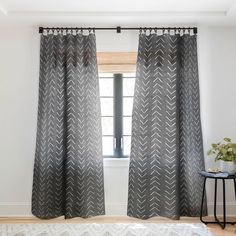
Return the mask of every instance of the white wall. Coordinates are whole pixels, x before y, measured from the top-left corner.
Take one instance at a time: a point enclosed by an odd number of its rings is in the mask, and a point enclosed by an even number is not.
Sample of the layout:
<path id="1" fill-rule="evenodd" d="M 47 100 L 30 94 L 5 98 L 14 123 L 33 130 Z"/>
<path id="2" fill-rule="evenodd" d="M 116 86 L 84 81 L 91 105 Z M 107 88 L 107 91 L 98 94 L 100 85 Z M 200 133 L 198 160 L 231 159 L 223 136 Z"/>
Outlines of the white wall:
<path id="1" fill-rule="evenodd" d="M 36 130 L 38 87 L 39 49 L 39 36 L 36 28 L 0 29 L 0 152 L 0 215 L 30 215 L 30 205 Z M 236 133 L 234 129 L 234 123 L 236 119 L 236 111 L 233 104 L 236 100 L 235 90 L 236 84 L 235 74 L 236 62 L 236 28 L 212 28 L 200 27 L 198 39 L 199 51 L 199 63 L 202 117 L 205 152 L 212 142 L 217 141 L 226 136 L 231 137 L 236 141 Z M 126 214 L 128 179 L 128 160 L 105 160 L 105 180 L 106 208 L 107 214 Z M 119 35 L 113 32 L 97 32 L 97 51 L 136 51 L 138 44 L 138 36 L 136 32 L 123 32 Z M 228 203 L 229 213 L 236 215 L 236 206 L 234 198 L 232 185 L 227 185 L 227 190 L 229 194 Z M 208 201 L 210 213 L 212 213 L 212 185 L 208 186 Z M 216 165 L 210 158 L 206 158 L 206 167 Z"/>
<path id="2" fill-rule="evenodd" d="M 236 28 L 200 28 L 198 45 L 199 47 L 199 65 L 201 101 L 201 116 L 202 120 L 205 154 L 212 143 L 220 141 L 225 137 L 230 137 L 236 142 L 236 132 L 235 128 L 236 114 L 235 106 L 236 98 L 235 88 L 236 84 L 235 67 L 236 69 Z M 227 193 L 227 210 L 231 215 L 236 215 L 236 205 L 234 192 L 232 183 L 227 183 L 226 187 Z M 209 213 L 213 213 L 213 193 L 214 189 L 211 180 L 211 184 L 208 188 L 207 195 L 208 193 L 208 199 Z M 214 161 L 213 158 L 205 157 L 206 168 L 213 167 L 217 167 L 217 165 Z M 219 203 L 222 207 L 222 188 L 220 188 L 218 196 L 219 198 Z M 223 208 L 219 207 L 220 211 Z"/>

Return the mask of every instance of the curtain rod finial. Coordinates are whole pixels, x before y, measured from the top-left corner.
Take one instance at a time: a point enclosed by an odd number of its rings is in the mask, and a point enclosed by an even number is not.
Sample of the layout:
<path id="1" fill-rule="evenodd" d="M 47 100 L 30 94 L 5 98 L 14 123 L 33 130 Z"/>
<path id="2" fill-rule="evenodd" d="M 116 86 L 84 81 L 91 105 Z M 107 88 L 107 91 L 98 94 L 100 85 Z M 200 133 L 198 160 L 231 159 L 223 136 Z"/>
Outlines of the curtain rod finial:
<path id="1" fill-rule="evenodd" d="M 117 26 L 116 31 L 117 29 L 117 33 L 121 33 L 121 27 L 119 26 Z"/>
<path id="2" fill-rule="evenodd" d="M 43 27 L 39 27 L 39 33 L 43 33 Z"/>
<path id="3" fill-rule="evenodd" d="M 197 30 L 198 32 L 197 27 L 194 27 L 193 29 L 193 33 L 196 34 L 197 34 Z"/>

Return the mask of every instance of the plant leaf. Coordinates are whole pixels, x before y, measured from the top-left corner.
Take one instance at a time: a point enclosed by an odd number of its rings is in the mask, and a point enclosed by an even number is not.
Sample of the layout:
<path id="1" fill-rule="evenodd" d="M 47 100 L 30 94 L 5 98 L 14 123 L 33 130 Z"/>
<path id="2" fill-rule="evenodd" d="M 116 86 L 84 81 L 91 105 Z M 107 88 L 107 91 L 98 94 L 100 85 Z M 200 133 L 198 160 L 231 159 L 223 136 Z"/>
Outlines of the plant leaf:
<path id="1" fill-rule="evenodd" d="M 226 137 L 225 136 L 224 141 L 228 142 L 231 142 L 231 139 Z"/>
<path id="2" fill-rule="evenodd" d="M 228 151 L 224 148 L 222 148 L 221 151 L 222 154 L 226 154 L 227 152 Z"/>
<path id="3" fill-rule="evenodd" d="M 207 155 L 212 155 L 212 150 L 208 150 Z"/>
<path id="4" fill-rule="evenodd" d="M 233 153 L 236 154 L 236 143 L 234 143 L 231 145 Z"/>
<path id="5" fill-rule="evenodd" d="M 212 146 L 212 148 L 216 148 L 218 145 L 214 143 L 210 146 Z"/>

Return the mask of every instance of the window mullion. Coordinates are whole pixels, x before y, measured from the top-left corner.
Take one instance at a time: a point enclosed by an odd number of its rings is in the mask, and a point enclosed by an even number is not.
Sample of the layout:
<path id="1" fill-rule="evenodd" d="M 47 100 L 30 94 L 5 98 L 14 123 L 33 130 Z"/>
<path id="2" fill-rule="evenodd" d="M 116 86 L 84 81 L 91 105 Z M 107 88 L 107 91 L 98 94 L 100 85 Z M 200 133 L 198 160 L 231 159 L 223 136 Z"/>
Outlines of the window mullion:
<path id="1" fill-rule="evenodd" d="M 122 110 L 123 105 L 123 101 L 122 96 L 123 96 L 122 87 L 122 74 L 114 74 L 114 137 L 115 141 L 114 154 L 115 157 L 121 157 L 123 156 L 122 145 L 122 129 L 123 131 L 122 122 L 122 118 L 123 108 Z"/>

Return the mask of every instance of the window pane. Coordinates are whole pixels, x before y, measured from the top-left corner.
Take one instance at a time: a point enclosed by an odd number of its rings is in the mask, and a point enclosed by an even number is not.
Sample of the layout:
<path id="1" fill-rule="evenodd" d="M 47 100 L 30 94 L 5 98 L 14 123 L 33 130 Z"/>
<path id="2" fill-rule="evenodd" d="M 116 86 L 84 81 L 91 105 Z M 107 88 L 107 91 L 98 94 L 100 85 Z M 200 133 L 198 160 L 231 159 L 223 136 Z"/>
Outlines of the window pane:
<path id="1" fill-rule="evenodd" d="M 123 77 L 135 77 L 135 73 L 123 73 Z"/>
<path id="2" fill-rule="evenodd" d="M 132 115 L 133 103 L 133 98 L 129 98 L 131 97 L 127 98 L 123 98 L 123 115 L 126 116 L 130 116 Z"/>
<path id="3" fill-rule="evenodd" d="M 113 135 L 113 117 L 102 117 L 102 134 L 105 135 Z"/>
<path id="4" fill-rule="evenodd" d="M 101 112 L 102 116 L 113 116 L 113 98 L 101 98 Z"/>
<path id="5" fill-rule="evenodd" d="M 99 77 L 108 77 L 113 78 L 113 73 L 99 73 Z"/>
<path id="6" fill-rule="evenodd" d="M 131 144 L 131 136 L 126 136 L 124 137 L 123 138 L 123 154 L 126 156 L 130 156 Z"/>
<path id="7" fill-rule="evenodd" d="M 104 137 L 102 138 L 103 144 L 103 155 L 113 155 L 113 137 Z"/>
<path id="8" fill-rule="evenodd" d="M 134 94 L 135 79 L 131 78 L 123 78 L 123 96 L 133 96 Z"/>
<path id="9" fill-rule="evenodd" d="M 108 79 L 104 79 L 100 78 L 99 81 L 100 96 L 113 96 L 113 79 L 109 78 Z"/>
<path id="10" fill-rule="evenodd" d="M 130 117 L 123 117 L 123 134 L 126 135 L 131 135 L 132 120 L 132 118 Z"/>

